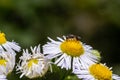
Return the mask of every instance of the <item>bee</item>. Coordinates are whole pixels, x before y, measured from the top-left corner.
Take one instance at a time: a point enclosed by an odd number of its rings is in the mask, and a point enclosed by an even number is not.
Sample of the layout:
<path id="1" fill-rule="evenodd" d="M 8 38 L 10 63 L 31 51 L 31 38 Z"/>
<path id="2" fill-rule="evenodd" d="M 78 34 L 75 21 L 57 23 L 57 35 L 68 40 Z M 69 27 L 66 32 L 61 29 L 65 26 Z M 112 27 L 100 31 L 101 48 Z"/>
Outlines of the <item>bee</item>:
<path id="1" fill-rule="evenodd" d="M 71 34 L 70 34 L 66 36 L 66 39 L 74 39 L 78 40 L 82 39 L 78 36 Z"/>

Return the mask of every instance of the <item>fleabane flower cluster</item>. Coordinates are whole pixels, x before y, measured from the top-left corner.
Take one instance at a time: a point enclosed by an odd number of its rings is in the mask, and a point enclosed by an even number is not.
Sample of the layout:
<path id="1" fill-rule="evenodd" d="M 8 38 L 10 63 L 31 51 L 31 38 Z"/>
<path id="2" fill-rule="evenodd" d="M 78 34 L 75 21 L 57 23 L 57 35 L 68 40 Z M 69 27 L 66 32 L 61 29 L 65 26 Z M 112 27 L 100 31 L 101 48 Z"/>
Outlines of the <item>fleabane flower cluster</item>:
<path id="1" fill-rule="evenodd" d="M 111 80 L 115 79 L 116 80 L 120 80 L 120 77 L 117 75 L 113 74 L 111 68 L 109 68 L 104 64 L 100 63 L 100 59 L 101 59 L 100 53 L 96 50 L 95 50 L 89 45 L 84 44 L 86 43 L 81 42 L 80 38 L 77 36 L 73 35 L 69 35 L 67 36 L 63 36 L 63 38 L 57 37 L 58 40 L 56 41 L 48 37 L 48 38 L 50 41 L 51 42 L 46 42 L 48 43 L 43 46 L 43 53 L 50 59 L 55 59 L 54 65 L 55 63 L 56 65 L 62 67 L 60 68 L 65 68 L 67 70 L 72 69 L 72 72 L 78 76 L 78 78 L 79 78 L 83 80 Z"/>
<path id="2" fill-rule="evenodd" d="M 62 69 L 65 68 L 66 70 L 70 70 L 79 78 L 83 80 L 120 80 L 120 76 L 117 75 L 113 73 L 112 68 L 107 67 L 107 65 L 100 62 L 101 60 L 100 52 L 97 50 L 93 49 L 93 47 L 82 42 L 79 36 L 71 35 L 67 35 L 69 36 L 63 36 L 62 38 L 58 37 L 57 36 L 57 40 L 54 40 L 49 37 L 48 36 L 49 41 L 50 42 L 48 42 L 42 46 L 42 52 L 40 45 L 34 47 L 30 47 L 30 49 L 23 49 L 22 55 L 19 57 L 19 61 L 16 65 L 16 69 L 17 73 L 20 73 L 20 77 L 21 79 L 24 75 L 25 76 L 30 79 L 41 77 L 43 77 L 47 72 L 50 69 L 52 73 L 52 67 L 51 63 L 55 65 L 56 65 Z M 5 34 L 0 32 L 0 80 L 7 80 L 7 75 L 11 73 L 13 71 L 15 64 L 16 52 L 20 52 L 21 48 L 17 43 L 13 41 L 11 42 L 6 40 Z"/>

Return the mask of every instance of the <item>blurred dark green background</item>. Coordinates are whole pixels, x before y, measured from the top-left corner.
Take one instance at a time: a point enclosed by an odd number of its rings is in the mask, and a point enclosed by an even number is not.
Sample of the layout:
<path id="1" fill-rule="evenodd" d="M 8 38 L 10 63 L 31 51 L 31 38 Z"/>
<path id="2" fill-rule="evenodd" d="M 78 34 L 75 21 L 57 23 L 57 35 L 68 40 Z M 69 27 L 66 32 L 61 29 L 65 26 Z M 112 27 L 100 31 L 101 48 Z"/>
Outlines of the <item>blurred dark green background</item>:
<path id="1" fill-rule="evenodd" d="M 28 48 L 31 46 L 35 46 L 39 44 L 43 45 L 44 44 L 48 41 L 47 36 L 52 37 L 50 38 L 56 39 L 57 36 L 61 37 L 68 34 L 73 34 L 81 36 L 81 41 L 85 42 L 87 44 L 91 45 L 95 49 L 99 50 L 101 52 L 102 60 L 101 62 L 106 63 L 109 67 L 113 67 L 113 72 L 120 75 L 120 23 L 120 0 L 0 0 L 0 31 L 5 33 L 9 41 L 14 40 L 19 43 L 19 44 L 22 48 Z M 39 80 L 77 80 L 79 79 L 74 78 L 73 74 L 69 74 L 65 71 L 60 71 L 58 68 L 58 72 L 48 73 L 43 79 L 39 78 Z M 8 76 L 8 80 L 15 80 L 19 79 L 19 75 L 20 74 L 16 75 L 16 71 L 14 70 L 12 74 Z M 22 54 L 18 52 L 17 56 L 18 57 Z M 27 80 L 26 76 L 25 78 L 20 79 L 21 80 Z M 60 77 L 58 76 L 62 76 L 62 78 L 58 78 Z M 68 74 L 65 76 L 64 73 Z M 18 62 L 18 58 L 17 57 L 17 62 Z M 52 77 L 52 79 L 49 78 Z"/>

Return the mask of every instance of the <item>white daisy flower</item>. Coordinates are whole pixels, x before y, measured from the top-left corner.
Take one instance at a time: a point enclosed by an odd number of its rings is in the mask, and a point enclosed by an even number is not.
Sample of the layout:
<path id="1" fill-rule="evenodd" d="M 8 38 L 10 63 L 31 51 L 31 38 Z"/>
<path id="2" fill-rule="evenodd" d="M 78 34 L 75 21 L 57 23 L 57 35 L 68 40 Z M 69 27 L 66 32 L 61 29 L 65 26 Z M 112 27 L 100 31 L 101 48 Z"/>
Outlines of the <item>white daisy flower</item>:
<path id="1" fill-rule="evenodd" d="M 13 69 L 15 65 L 15 54 L 12 54 L 8 52 L 3 52 L 1 53 L 0 54 L 0 75 L 6 75 L 6 76 L 13 71 Z"/>
<path id="2" fill-rule="evenodd" d="M 36 47 L 32 48 L 31 46 L 31 49 L 32 53 L 29 53 L 27 48 L 26 50 L 27 51 L 23 50 L 23 54 L 20 58 L 19 64 L 17 66 L 17 71 L 20 71 L 18 72 L 22 73 L 20 77 L 21 79 L 25 74 L 26 77 L 31 78 L 41 77 L 45 75 L 45 74 L 48 70 L 49 67 L 51 67 L 50 62 L 47 58 L 46 59 L 44 55 L 40 53 L 40 46 Z"/>
<path id="3" fill-rule="evenodd" d="M 88 45 L 82 43 L 79 38 L 78 36 L 70 35 L 68 36 L 63 36 L 64 39 L 62 39 L 59 37 L 56 38 L 60 41 L 56 41 L 48 37 L 48 39 L 52 42 L 46 42 L 48 43 L 44 45 L 43 48 L 43 53 L 50 59 L 51 59 L 55 58 L 56 60 L 55 61 L 55 65 L 56 63 L 58 67 L 59 66 L 62 68 L 66 68 L 67 70 L 72 68 L 73 72 L 76 66 L 80 66 L 85 68 L 91 64 L 95 64 L 93 63 L 97 62 L 97 58 L 94 54 L 90 54 L 92 53 L 92 47 Z"/>
<path id="4" fill-rule="evenodd" d="M 0 80 L 7 80 L 5 75 L 1 74 L 3 75 L 0 74 Z"/>
<path id="5" fill-rule="evenodd" d="M 13 41 L 11 42 L 7 41 L 5 37 L 5 34 L 0 32 L 0 53 L 3 51 L 7 51 L 11 53 L 15 53 L 15 51 L 19 52 L 21 48 L 22 47 L 18 46 L 18 44 Z"/>
<path id="6" fill-rule="evenodd" d="M 113 68 L 108 68 L 105 64 L 97 63 L 96 64 L 92 64 L 91 67 L 90 65 L 88 69 L 80 69 L 80 67 L 76 68 L 76 70 L 74 72 L 78 77 L 79 78 L 83 80 L 120 80 L 120 77 L 117 75 L 113 74 L 111 70 Z"/>

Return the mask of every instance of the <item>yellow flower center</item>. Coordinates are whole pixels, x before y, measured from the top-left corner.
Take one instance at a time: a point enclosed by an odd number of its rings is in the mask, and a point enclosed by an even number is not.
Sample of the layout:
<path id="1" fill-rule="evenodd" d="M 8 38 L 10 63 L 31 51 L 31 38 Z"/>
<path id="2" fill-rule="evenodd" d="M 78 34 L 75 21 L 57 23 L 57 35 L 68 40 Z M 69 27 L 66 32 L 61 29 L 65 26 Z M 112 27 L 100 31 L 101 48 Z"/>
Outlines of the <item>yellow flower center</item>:
<path id="1" fill-rule="evenodd" d="M 0 59 L 0 65 L 2 66 L 6 66 L 6 63 L 7 61 L 3 59 Z"/>
<path id="2" fill-rule="evenodd" d="M 31 68 L 33 64 L 38 64 L 38 60 L 36 59 L 32 59 L 28 61 L 28 68 Z"/>
<path id="3" fill-rule="evenodd" d="M 0 32 L 0 44 L 6 43 L 6 41 L 5 34 Z"/>
<path id="4" fill-rule="evenodd" d="M 109 70 L 110 69 L 102 64 L 92 64 L 94 65 L 90 66 L 89 71 L 90 69 L 90 74 L 92 74 L 93 75 L 95 79 L 100 80 L 112 80 L 112 72 L 113 71 Z"/>
<path id="5" fill-rule="evenodd" d="M 84 53 L 84 49 L 82 43 L 78 40 L 75 38 L 71 38 L 67 39 L 63 42 L 62 43 L 60 46 L 61 49 L 63 53 L 65 53 L 71 56 L 76 57 L 82 55 Z"/>

